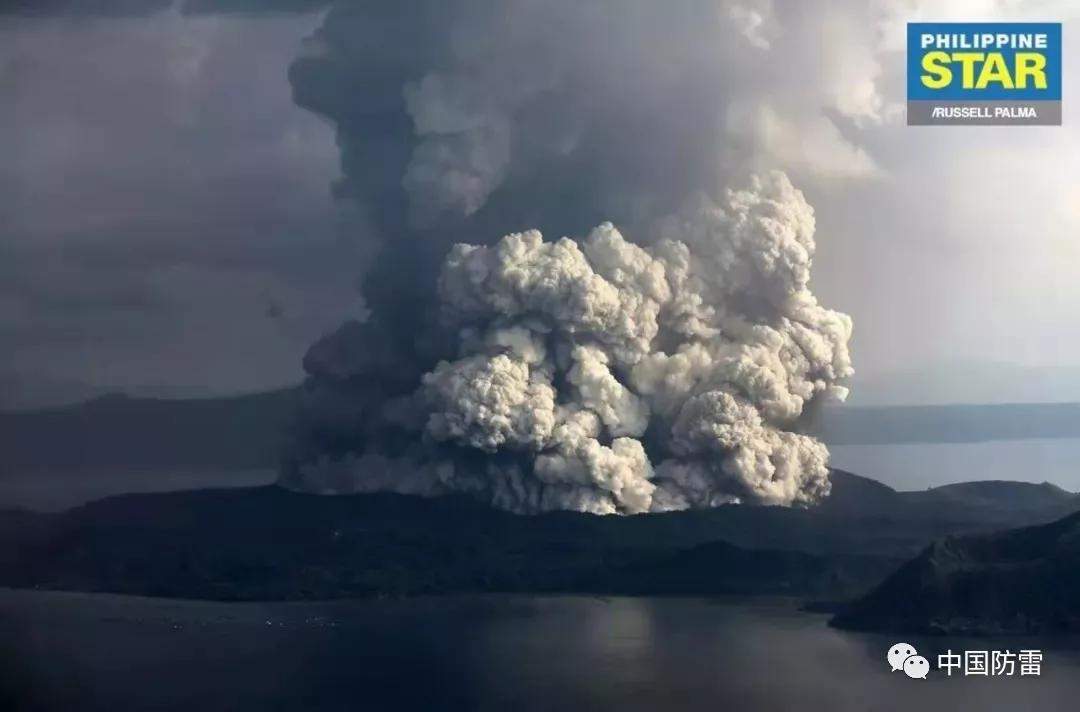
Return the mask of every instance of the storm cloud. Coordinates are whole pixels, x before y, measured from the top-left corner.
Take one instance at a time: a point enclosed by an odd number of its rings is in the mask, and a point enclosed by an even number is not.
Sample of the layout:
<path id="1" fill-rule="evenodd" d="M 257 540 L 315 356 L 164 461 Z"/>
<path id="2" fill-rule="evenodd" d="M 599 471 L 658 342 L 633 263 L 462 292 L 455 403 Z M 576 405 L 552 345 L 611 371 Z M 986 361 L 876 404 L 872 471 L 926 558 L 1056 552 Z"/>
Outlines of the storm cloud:
<path id="1" fill-rule="evenodd" d="M 261 388 L 296 382 L 300 357 L 311 340 L 347 316 L 363 314 L 362 299 L 355 291 L 354 248 L 337 230 L 341 216 L 327 191 L 338 164 L 331 128 L 292 103 L 286 76 L 287 66 L 318 19 L 240 19 L 212 16 L 188 17 L 171 10 L 145 17 L 0 19 L 0 226 L 0 346 L 6 355 L 0 370 L 0 405 L 60 402 L 112 388 L 157 395 L 191 395 Z"/>

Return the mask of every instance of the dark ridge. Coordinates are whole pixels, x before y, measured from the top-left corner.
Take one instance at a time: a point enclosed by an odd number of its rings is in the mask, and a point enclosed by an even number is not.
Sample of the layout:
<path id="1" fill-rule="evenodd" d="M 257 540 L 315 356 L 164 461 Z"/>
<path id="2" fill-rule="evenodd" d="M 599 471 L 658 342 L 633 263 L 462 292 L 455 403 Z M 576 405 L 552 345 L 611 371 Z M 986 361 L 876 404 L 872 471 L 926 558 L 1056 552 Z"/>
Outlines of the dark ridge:
<path id="1" fill-rule="evenodd" d="M 854 602 L 834 618 L 833 624 L 843 628 L 896 632 L 970 634 L 1032 634 L 1080 632 L 1080 512 L 1048 524 L 975 536 L 951 537 L 935 542 L 861 599 Z"/>
<path id="2" fill-rule="evenodd" d="M 1063 507 L 1078 505 L 1068 493 L 1044 506 L 1009 510 L 955 498 L 925 503 L 852 474 L 836 472 L 834 499 L 814 509 L 743 506 L 608 518 L 566 511 L 523 517 L 493 509 L 465 497 L 421 498 L 390 494 L 326 496 L 293 492 L 276 486 L 115 496 L 50 516 L 17 511 L 0 515 L 0 585 L 228 600 L 317 598 L 462 592 L 579 592 L 645 594 L 781 593 L 834 601 L 862 594 L 936 538 L 1049 520 Z"/>

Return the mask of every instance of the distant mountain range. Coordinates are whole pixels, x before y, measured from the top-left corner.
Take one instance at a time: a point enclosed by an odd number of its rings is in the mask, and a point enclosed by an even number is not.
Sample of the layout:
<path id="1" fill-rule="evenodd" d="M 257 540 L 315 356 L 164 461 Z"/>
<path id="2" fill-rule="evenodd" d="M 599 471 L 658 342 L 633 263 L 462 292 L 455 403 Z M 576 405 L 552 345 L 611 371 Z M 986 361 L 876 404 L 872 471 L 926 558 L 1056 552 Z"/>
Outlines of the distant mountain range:
<path id="1" fill-rule="evenodd" d="M 276 467 L 284 435 L 293 415 L 298 396 L 297 388 L 225 398 L 180 400 L 133 398 L 120 395 L 107 396 L 70 406 L 33 411 L 0 411 L 0 472 L 18 470 L 81 469 L 141 469 L 188 467 L 210 467 L 226 470 Z M 818 411 L 806 428 L 834 445 L 924 442 L 965 442 L 996 439 L 1080 437 L 1080 404 L 1020 404 L 892 407 L 863 407 L 831 406 Z"/>
<path id="2" fill-rule="evenodd" d="M 0 412 L 0 474 L 6 470 L 95 469 L 106 468 L 139 469 L 189 467 L 210 467 L 224 469 L 246 469 L 275 466 L 279 458 L 283 434 L 293 414 L 297 395 L 296 388 L 226 398 L 178 400 L 135 398 L 119 395 L 106 396 L 74 405 L 40 410 Z"/>
<path id="3" fill-rule="evenodd" d="M 0 585 L 212 599 L 281 599 L 489 591 L 576 592 L 635 594 L 786 594 L 818 599 L 849 599 L 868 590 L 937 538 L 1049 521 L 1080 509 L 1078 496 L 1050 486 L 991 481 L 905 494 L 849 473 L 835 471 L 834 496 L 812 509 L 742 506 L 611 518 L 563 511 L 524 518 L 456 497 L 429 499 L 391 495 L 318 496 L 269 487 L 114 496 L 58 514 L 0 513 Z"/>

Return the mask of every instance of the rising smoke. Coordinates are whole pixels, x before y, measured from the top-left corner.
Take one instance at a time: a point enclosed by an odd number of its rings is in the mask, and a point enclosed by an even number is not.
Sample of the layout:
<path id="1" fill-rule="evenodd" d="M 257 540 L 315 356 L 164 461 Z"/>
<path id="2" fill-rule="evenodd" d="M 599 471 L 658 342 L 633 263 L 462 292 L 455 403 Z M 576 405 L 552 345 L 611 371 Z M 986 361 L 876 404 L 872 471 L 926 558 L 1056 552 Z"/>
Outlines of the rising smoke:
<path id="1" fill-rule="evenodd" d="M 838 381 L 850 375 L 850 318 L 820 306 L 808 287 L 814 244 L 813 210 L 782 173 L 771 173 L 727 194 L 719 205 L 702 197 L 689 209 L 662 222 L 658 240 L 644 247 L 631 243 L 609 222 L 596 227 L 580 244 L 569 238 L 547 243 L 537 230 L 507 235 L 491 247 L 455 244 L 444 262 L 438 284 L 443 323 L 457 335 L 457 358 L 441 361 L 423 375 L 417 392 L 384 411 L 425 442 L 496 456 L 480 466 L 444 447 L 397 461 L 384 455 L 322 457 L 297 469 L 301 483 L 325 490 L 391 489 L 415 493 L 471 492 L 515 512 L 569 509 L 599 513 L 634 513 L 747 501 L 774 504 L 812 503 L 828 493 L 827 450 L 820 442 L 789 430 L 813 398 L 847 394 Z"/>
<path id="2" fill-rule="evenodd" d="M 409 11 L 386 4 L 336 4 L 290 72 L 296 99 L 337 124 L 344 176 L 336 191 L 352 217 L 351 232 L 378 246 L 363 282 L 371 319 L 345 325 L 313 346 L 305 359 L 305 401 L 282 478 L 289 486 L 325 492 L 389 490 L 423 494 L 465 492 L 517 513 L 565 509 L 602 513 L 631 513 L 744 502 L 788 505 L 813 503 L 829 493 L 826 447 L 796 430 L 806 408 L 818 398 L 844 397 L 851 319 L 820 306 L 808 287 L 814 247 L 814 212 L 784 174 L 756 169 L 770 156 L 743 118 L 776 109 L 750 100 L 739 70 L 754 53 L 771 51 L 771 3 L 550 2 L 466 0 L 410 4 Z M 575 233 L 597 224 L 583 239 L 543 239 Z"/>

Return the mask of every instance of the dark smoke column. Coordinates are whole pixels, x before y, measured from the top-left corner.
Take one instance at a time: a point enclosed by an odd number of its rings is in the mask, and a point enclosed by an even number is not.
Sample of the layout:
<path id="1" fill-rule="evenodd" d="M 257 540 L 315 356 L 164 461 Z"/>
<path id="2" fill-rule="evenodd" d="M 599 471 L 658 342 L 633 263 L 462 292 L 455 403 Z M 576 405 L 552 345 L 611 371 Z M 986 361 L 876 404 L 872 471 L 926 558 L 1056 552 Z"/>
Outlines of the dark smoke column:
<path id="1" fill-rule="evenodd" d="M 344 177 L 335 189 L 349 213 L 353 238 L 375 246 L 363 280 L 372 320 L 348 325 L 313 346 L 305 360 L 307 400 L 284 481 L 323 492 L 386 489 L 422 493 L 466 491 L 518 512 L 563 508 L 600 512 L 629 512 L 711 505 L 736 500 L 787 504 L 812 501 L 828 492 L 824 446 L 789 430 L 810 400 L 843 391 L 837 384 L 849 375 L 850 320 L 819 306 L 807 287 L 813 248 L 813 212 L 782 174 L 765 174 L 740 191 L 722 191 L 725 148 L 720 139 L 725 44 L 717 45 L 714 5 L 693 3 L 675 10 L 650 3 L 431 2 L 405 8 L 336 6 L 290 73 L 297 102 L 332 119 L 338 128 Z M 537 226 L 552 235 L 568 234 L 598 224 L 586 239 L 545 242 L 536 231 L 498 237 Z M 645 46 L 664 55 L 657 63 Z"/>

